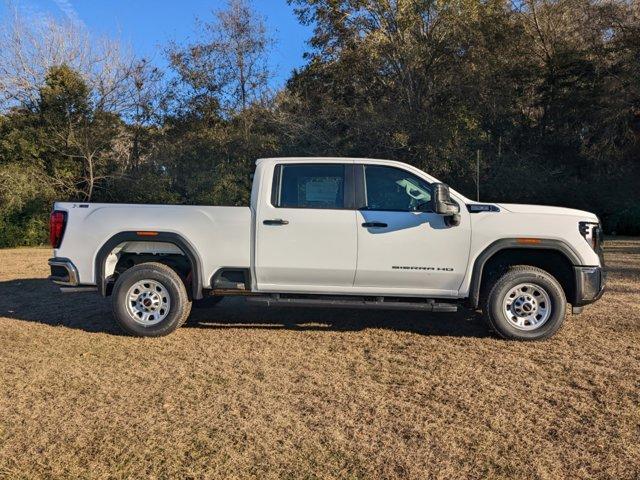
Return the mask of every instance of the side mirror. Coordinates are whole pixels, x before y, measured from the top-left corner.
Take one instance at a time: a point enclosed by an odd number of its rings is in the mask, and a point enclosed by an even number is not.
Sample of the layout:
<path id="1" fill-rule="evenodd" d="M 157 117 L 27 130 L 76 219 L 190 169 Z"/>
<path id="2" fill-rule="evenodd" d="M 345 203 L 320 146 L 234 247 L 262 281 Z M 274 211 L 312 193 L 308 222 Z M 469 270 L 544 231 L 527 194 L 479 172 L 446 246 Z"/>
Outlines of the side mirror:
<path id="1" fill-rule="evenodd" d="M 447 185 L 440 183 L 436 183 L 432 185 L 432 196 L 431 203 L 432 211 L 440 215 L 447 217 L 447 223 L 450 225 L 458 225 L 460 221 L 460 209 L 459 205 L 451 200 L 450 195 L 449 188 Z"/>

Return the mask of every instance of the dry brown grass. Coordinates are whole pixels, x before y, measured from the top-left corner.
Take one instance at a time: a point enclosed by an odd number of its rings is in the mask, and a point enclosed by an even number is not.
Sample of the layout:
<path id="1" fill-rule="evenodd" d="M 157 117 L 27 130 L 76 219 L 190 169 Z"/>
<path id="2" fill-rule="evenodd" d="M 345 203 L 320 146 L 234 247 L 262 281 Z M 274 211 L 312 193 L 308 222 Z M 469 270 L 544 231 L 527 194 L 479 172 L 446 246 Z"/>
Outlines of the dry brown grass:
<path id="1" fill-rule="evenodd" d="M 137 339 L 119 335 L 112 323 L 108 301 L 91 294 L 62 295 L 46 281 L 48 249 L 0 250 L 0 477 L 13 478 L 493 478 L 640 478 L 640 240 L 608 241 L 609 290 L 602 300 L 569 320 L 554 339 L 539 343 L 514 343 L 491 338 L 481 321 L 467 312 L 449 315 L 332 310 L 265 310 L 246 307 L 241 300 L 226 300 L 214 308 L 194 311 L 197 324 L 160 339 Z"/>

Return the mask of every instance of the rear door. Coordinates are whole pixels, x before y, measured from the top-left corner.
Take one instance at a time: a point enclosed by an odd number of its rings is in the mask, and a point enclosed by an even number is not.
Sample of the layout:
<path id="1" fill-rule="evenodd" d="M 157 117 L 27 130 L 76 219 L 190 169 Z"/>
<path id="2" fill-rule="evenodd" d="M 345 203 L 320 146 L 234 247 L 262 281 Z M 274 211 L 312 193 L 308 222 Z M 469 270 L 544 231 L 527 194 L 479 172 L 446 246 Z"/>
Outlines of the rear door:
<path id="1" fill-rule="evenodd" d="M 358 239 L 358 252 L 357 271 L 354 286 L 361 289 L 365 288 L 401 294 L 420 294 L 432 296 L 455 296 L 464 277 L 468 260 L 471 234 L 469 216 L 465 209 L 461 209 L 461 223 L 455 227 L 447 225 L 444 217 L 430 211 L 431 187 L 426 180 L 404 169 L 382 165 L 355 165 L 355 173 L 358 202 L 363 204 L 357 213 Z"/>
<path id="2" fill-rule="evenodd" d="M 353 174 L 353 163 L 283 163 L 275 165 L 269 202 L 262 201 L 256 215 L 256 256 L 255 260 L 257 285 L 260 291 L 281 291 L 306 292 L 339 290 L 353 286 L 356 266 L 357 244 L 356 213 L 354 209 Z"/>

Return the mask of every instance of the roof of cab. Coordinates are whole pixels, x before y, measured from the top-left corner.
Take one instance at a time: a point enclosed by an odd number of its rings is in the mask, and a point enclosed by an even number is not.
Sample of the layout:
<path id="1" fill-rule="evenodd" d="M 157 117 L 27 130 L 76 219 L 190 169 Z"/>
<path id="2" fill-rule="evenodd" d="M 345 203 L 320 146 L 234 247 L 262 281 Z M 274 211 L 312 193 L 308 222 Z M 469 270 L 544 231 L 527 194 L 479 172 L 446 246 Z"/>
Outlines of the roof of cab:
<path id="1" fill-rule="evenodd" d="M 256 165 L 259 165 L 263 163 L 290 162 L 301 163 L 336 162 L 355 163 L 363 163 L 376 164 L 406 168 L 417 170 L 419 169 L 406 163 L 398 161 L 385 159 L 359 158 L 349 157 L 274 157 L 270 158 L 261 158 L 256 161 Z M 471 201 L 455 190 L 451 188 L 451 192 L 460 197 L 462 201 L 466 203 Z M 436 178 L 431 176 L 425 172 L 420 170 L 421 174 L 427 177 L 430 181 L 439 182 Z"/>
<path id="2" fill-rule="evenodd" d="M 274 157 L 270 158 L 261 158 L 256 161 L 256 164 L 271 162 L 276 162 L 280 161 L 304 163 L 314 163 L 326 161 L 335 162 L 360 163 L 373 163 L 377 162 L 384 163 L 391 163 L 402 164 L 403 162 L 393 160 L 385 159 L 359 158 L 355 157 Z"/>

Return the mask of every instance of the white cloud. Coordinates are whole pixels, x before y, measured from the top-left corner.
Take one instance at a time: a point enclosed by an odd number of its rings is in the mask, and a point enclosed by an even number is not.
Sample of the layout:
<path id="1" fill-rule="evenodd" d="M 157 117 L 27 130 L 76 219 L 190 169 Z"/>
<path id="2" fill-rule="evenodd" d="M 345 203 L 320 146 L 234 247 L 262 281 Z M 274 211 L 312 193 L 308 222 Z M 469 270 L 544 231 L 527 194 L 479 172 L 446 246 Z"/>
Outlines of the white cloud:
<path id="1" fill-rule="evenodd" d="M 70 0 L 53 0 L 57 6 L 67 17 L 72 22 L 81 24 L 82 22 L 76 10 Z"/>

